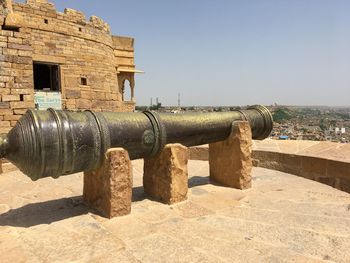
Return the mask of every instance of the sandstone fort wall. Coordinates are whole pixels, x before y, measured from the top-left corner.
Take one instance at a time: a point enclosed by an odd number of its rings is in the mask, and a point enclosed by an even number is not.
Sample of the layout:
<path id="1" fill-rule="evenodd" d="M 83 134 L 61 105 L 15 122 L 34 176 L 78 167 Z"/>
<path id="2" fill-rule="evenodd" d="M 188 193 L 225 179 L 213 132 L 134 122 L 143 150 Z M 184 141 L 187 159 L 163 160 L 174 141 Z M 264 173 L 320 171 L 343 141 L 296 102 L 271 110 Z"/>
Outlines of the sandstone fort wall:
<path id="1" fill-rule="evenodd" d="M 11 2 L 2 0 L 2 9 L 0 9 L 0 24 L 3 24 L 0 31 L 0 133 L 7 132 L 28 108 L 33 108 L 35 95 L 33 71 L 33 63 L 51 64 L 60 67 L 57 72 L 62 102 L 62 109 L 75 110 L 91 109 L 97 111 L 133 111 L 135 106 L 134 93 L 134 39 L 126 37 L 112 36 L 108 24 L 94 15 L 88 21 L 83 13 L 72 9 L 65 9 L 62 13 L 56 11 L 54 5 L 44 0 L 29 0 L 25 3 L 12 3 L 12 7 L 8 8 Z M 123 98 L 125 80 L 130 82 L 131 98 Z"/>

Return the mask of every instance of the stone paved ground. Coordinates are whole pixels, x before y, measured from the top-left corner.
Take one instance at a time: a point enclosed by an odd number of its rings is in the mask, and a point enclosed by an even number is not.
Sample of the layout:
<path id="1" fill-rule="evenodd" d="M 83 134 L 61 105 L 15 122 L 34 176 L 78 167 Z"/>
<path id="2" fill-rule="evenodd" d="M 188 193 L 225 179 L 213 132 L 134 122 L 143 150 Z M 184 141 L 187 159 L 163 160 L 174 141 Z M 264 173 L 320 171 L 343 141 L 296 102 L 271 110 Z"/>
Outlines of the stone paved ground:
<path id="1" fill-rule="evenodd" d="M 253 188 L 245 191 L 226 188 L 208 183 L 208 162 L 196 161 L 189 161 L 190 184 L 189 199 L 179 204 L 169 206 L 147 199 L 142 190 L 142 160 L 133 161 L 134 171 L 134 199 L 131 215 L 110 220 L 97 216 L 82 204 L 82 173 L 55 179 L 48 178 L 33 182 L 19 172 L 10 172 L 0 176 L 0 262 L 203 262 L 350 262 L 350 195 L 322 184 L 280 172 L 258 168 L 253 169 Z"/>

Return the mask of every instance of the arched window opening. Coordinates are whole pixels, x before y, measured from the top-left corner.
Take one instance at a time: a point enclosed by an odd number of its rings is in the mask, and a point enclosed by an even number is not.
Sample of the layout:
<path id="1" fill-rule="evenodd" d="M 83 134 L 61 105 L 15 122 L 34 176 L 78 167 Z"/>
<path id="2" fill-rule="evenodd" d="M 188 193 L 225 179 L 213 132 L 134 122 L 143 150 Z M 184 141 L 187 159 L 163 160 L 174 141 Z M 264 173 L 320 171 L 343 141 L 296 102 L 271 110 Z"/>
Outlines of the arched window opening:
<path id="1" fill-rule="evenodd" d="M 123 86 L 123 101 L 132 101 L 132 94 L 130 82 L 127 78 L 125 81 L 124 79 Z"/>

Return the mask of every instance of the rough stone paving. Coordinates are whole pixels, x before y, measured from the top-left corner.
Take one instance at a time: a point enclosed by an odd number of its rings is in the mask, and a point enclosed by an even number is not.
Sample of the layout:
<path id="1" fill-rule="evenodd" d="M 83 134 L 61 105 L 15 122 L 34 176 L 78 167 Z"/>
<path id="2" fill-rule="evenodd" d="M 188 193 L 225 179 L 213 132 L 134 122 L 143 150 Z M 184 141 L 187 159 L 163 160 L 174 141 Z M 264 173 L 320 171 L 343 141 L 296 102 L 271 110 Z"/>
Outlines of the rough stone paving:
<path id="1" fill-rule="evenodd" d="M 268 170 L 263 168 L 253 168 L 253 177 L 252 188 L 243 191 L 219 186 L 208 183 L 209 173 L 208 161 L 189 161 L 189 187 L 188 200 L 175 205 L 167 205 L 148 199 L 143 193 L 142 182 L 143 164 L 142 160 L 135 160 L 133 164 L 134 181 L 132 211 L 130 215 L 109 220 L 96 215 L 82 204 L 83 173 L 71 175 L 55 179 L 47 178 L 34 182 L 18 171 L 8 172 L 0 176 L 0 248 L 1 262 L 188 262 L 350 262 L 350 194 L 338 190 L 320 183 L 277 171 Z"/>
<path id="2" fill-rule="evenodd" d="M 82 12 L 67 8 L 62 12 L 57 12 L 54 5 L 45 0 L 28 0 L 24 3 L 14 3 L 10 0 L 0 0 L 0 133 L 7 133 L 28 108 L 34 108 L 34 82 L 33 63 L 43 63 L 47 66 L 54 65 L 59 66 L 57 81 L 59 81 L 63 109 L 73 110 L 80 109 L 91 109 L 97 111 L 132 111 L 135 105 L 134 94 L 134 71 L 135 73 L 133 38 L 116 36 L 111 35 L 109 25 L 100 18 L 92 15 L 89 22 Z M 125 81 L 129 81 L 130 85 L 131 98 L 124 97 Z"/>

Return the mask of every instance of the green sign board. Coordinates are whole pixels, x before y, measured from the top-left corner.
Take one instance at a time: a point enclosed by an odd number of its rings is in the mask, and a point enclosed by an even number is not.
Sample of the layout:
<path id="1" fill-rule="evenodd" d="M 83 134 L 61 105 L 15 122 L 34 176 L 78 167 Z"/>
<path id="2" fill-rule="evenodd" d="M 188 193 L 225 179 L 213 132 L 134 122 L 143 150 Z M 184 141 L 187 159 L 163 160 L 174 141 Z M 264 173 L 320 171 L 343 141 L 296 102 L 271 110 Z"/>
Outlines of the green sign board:
<path id="1" fill-rule="evenodd" d="M 51 91 L 47 92 L 43 91 L 36 91 L 34 97 L 35 104 L 37 109 L 41 110 L 45 110 L 49 108 L 60 110 L 62 109 L 62 105 L 61 94 L 60 92 L 55 92 Z"/>

